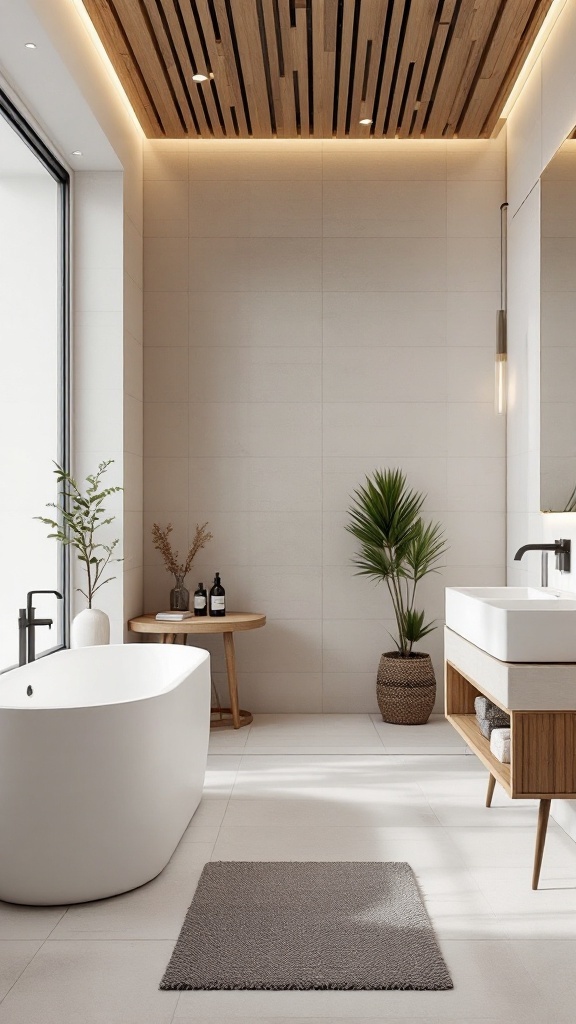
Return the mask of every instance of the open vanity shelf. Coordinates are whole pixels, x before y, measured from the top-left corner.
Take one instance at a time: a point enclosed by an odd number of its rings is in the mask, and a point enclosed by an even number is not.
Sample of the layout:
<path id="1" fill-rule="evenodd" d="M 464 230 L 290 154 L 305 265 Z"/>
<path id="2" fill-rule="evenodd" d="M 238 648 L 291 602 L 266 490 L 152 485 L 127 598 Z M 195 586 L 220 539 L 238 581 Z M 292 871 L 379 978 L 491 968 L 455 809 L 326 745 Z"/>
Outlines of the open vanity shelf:
<path id="1" fill-rule="evenodd" d="M 490 751 L 489 741 L 481 734 L 474 715 L 466 714 L 447 715 L 450 722 L 462 736 L 468 745 L 476 754 L 494 778 L 505 790 L 510 797 L 512 794 L 510 765 L 500 762 Z"/>
<path id="2" fill-rule="evenodd" d="M 446 718 L 490 772 L 486 805 L 490 806 L 494 786 L 497 781 L 512 799 L 538 799 L 540 803 L 532 886 L 537 889 L 542 859 L 551 799 L 576 799 L 576 665 L 568 666 L 574 673 L 574 695 L 572 708 L 564 706 L 560 709 L 511 708 L 492 691 L 502 688 L 503 671 L 510 667 L 512 677 L 523 669 L 521 665 L 499 662 L 446 629 L 445 696 Z M 511 723 L 511 764 L 503 764 L 491 753 L 489 741 L 482 735 L 477 724 L 474 709 L 474 699 L 480 695 L 485 696 L 509 715 Z M 536 666 L 526 666 L 527 674 Z M 541 667 L 544 678 L 547 665 Z M 566 705 L 567 701 L 564 697 L 559 703 Z M 532 695 L 528 703 L 535 703 Z"/>

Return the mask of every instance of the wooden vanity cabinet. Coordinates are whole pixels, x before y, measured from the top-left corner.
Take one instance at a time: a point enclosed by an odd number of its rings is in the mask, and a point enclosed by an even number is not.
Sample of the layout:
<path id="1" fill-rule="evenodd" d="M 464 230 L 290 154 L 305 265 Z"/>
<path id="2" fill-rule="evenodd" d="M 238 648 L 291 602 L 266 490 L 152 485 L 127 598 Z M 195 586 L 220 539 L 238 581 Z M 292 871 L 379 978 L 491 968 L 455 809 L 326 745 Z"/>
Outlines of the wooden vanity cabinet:
<path id="1" fill-rule="evenodd" d="M 526 710 L 510 709 L 492 695 L 486 686 L 471 678 L 447 659 L 445 665 L 445 699 L 446 717 L 490 772 L 486 804 L 489 808 L 496 781 L 500 784 L 512 799 L 536 799 L 540 801 L 532 882 L 532 888 L 537 890 L 541 868 L 551 799 L 576 799 L 576 710 Z M 511 722 L 511 764 L 503 764 L 491 753 L 489 741 L 480 732 L 474 712 L 474 698 L 480 695 L 485 696 L 509 715 Z"/>

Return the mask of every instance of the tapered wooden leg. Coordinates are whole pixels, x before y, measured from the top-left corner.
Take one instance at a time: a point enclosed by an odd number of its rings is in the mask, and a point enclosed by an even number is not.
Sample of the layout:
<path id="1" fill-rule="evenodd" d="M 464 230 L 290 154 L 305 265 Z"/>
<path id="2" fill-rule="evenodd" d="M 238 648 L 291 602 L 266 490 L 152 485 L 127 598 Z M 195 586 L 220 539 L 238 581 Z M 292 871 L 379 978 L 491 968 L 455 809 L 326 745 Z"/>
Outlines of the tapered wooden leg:
<path id="1" fill-rule="evenodd" d="M 238 698 L 235 653 L 233 634 L 232 632 L 224 632 L 223 634 L 230 699 L 230 708 L 232 715 L 234 727 L 236 729 L 240 728 L 240 720 Z"/>
<path id="2" fill-rule="evenodd" d="M 532 889 L 536 890 L 538 886 L 546 837 L 548 820 L 550 811 L 551 803 L 551 799 L 540 799 L 535 852 L 532 885 Z"/>
<path id="3" fill-rule="evenodd" d="M 486 806 L 488 809 L 491 805 L 492 800 L 496 782 L 496 778 L 491 774 L 489 776 L 487 792 L 486 797 Z"/>

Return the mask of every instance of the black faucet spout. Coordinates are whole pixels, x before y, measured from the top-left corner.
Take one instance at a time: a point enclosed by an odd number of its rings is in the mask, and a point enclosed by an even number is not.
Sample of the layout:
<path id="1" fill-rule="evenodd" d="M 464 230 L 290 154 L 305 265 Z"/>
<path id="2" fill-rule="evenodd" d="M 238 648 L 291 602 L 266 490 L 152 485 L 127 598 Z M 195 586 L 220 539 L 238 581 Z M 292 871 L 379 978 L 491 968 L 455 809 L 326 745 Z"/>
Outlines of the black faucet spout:
<path id="1" fill-rule="evenodd" d="M 557 553 L 559 549 L 555 543 L 549 544 L 527 544 L 519 548 L 514 557 L 514 560 L 521 560 L 524 554 L 529 551 L 553 551 Z"/>
<path id="2" fill-rule="evenodd" d="M 514 560 L 521 560 L 524 554 L 528 551 L 537 551 L 544 552 L 553 551 L 556 556 L 556 569 L 562 572 L 571 572 L 571 541 L 568 539 L 558 539 L 554 543 L 544 544 L 528 544 L 519 548 L 514 557 Z M 545 575 L 543 571 L 543 586 L 547 586 L 547 568 Z M 546 577 L 546 582 L 544 582 L 544 574 Z"/>

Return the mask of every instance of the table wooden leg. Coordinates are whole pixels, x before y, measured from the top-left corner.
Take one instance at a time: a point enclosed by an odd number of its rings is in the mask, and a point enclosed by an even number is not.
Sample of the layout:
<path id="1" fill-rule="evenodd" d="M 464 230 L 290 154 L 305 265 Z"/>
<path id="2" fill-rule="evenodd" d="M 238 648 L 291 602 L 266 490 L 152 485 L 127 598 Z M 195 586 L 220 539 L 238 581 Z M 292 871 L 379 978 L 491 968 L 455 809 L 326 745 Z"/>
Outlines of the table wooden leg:
<path id="1" fill-rule="evenodd" d="M 486 806 L 488 809 L 491 805 L 492 800 L 496 782 L 496 778 L 491 773 L 489 776 L 487 792 L 486 797 Z"/>
<path id="2" fill-rule="evenodd" d="M 165 644 L 167 641 L 167 634 L 160 634 L 160 638 L 159 641 L 161 644 Z"/>
<path id="3" fill-rule="evenodd" d="M 235 653 L 233 632 L 224 632 L 223 634 L 230 700 L 230 706 L 235 730 L 240 728 L 240 720 L 238 698 Z"/>
<path id="4" fill-rule="evenodd" d="M 548 821 L 551 804 L 551 799 L 540 799 L 538 819 L 536 842 L 532 883 L 532 889 L 536 890 L 538 886 L 546 837 Z"/>

